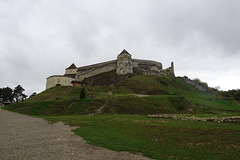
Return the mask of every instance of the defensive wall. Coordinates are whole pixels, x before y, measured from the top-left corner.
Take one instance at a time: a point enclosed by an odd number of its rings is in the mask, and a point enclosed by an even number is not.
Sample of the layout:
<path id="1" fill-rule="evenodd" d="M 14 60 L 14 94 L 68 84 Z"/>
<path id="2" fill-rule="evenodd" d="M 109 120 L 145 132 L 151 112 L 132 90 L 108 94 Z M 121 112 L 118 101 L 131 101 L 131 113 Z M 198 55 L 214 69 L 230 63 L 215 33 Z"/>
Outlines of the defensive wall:
<path id="1" fill-rule="evenodd" d="M 125 50 L 124 50 L 118 55 L 117 60 L 114 60 L 101 63 L 85 66 L 81 67 L 77 67 L 73 64 L 65 70 L 65 75 L 61 76 L 57 75 L 58 76 L 51 76 L 47 78 L 46 90 L 47 89 L 53 87 L 57 85 L 68 86 L 73 86 L 72 82 L 80 82 L 87 78 L 103 73 L 107 72 L 114 71 L 119 75 L 134 74 L 157 75 L 160 75 L 175 76 L 173 62 L 172 62 L 170 67 L 165 69 L 162 69 L 162 63 L 150 60 L 132 59 L 130 54 Z"/>
<path id="2" fill-rule="evenodd" d="M 137 74 L 154 75 L 163 75 L 174 76 L 174 73 L 173 66 L 170 67 L 166 69 L 162 69 L 162 64 L 159 62 L 147 60 L 133 59 L 132 60 L 133 70 L 133 74 Z M 103 73 L 118 69 L 117 68 L 117 60 L 114 60 L 106 62 L 82 67 L 78 67 L 76 79 L 79 81 L 81 81 L 86 78 L 102 73 Z"/>
<path id="3" fill-rule="evenodd" d="M 116 66 L 117 60 L 111 60 L 113 61 L 109 61 L 105 62 L 92 65 L 81 67 L 78 68 L 77 71 L 76 79 L 79 81 L 81 81 L 86 78 L 102 73 L 111 71 L 116 69 Z"/>
<path id="4" fill-rule="evenodd" d="M 72 83 L 71 82 L 75 80 L 75 78 L 69 77 L 62 75 L 55 75 L 51 76 L 47 78 L 46 89 L 50 89 L 49 88 L 57 86 L 57 85 L 62 86 L 72 86 Z"/>

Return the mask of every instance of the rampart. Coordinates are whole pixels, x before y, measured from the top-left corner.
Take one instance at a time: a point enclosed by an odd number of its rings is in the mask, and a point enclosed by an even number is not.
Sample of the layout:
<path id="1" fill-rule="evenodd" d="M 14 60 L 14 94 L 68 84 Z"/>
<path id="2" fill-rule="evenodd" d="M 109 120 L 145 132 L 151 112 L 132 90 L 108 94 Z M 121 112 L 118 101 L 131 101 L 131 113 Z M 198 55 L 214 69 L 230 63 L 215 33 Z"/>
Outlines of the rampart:
<path id="1" fill-rule="evenodd" d="M 163 70 L 162 68 L 162 64 L 159 62 L 147 60 L 133 59 L 132 58 L 133 74 L 158 75 L 165 75 L 174 76 L 173 63 L 172 66 L 168 68 Z M 76 79 L 79 81 L 81 81 L 86 78 L 91 77 L 98 74 L 108 72 L 114 70 L 116 70 L 117 66 L 117 60 L 111 60 L 113 61 L 109 61 L 92 65 L 81 67 L 78 68 L 77 73 Z"/>
<path id="2" fill-rule="evenodd" d="M 162 64 L 158 62 L 154 61 L 147 60 L 133 59 L 132 58 L 133 68 L 133 73 L 136 74 L 141 74 L 152 75 L 161 74 L 162 68 Z"/>
<path id="3" fill-rule="evenodd" d="M 65 75 L 61 76 L 51 76 L 47 79 L 47 83 L 46 88 L 49 88 L 57 85 L 70 86 L 75 82 L 81 83 L 85 78 L 87 78 L 103 73 L 113 71 L 115 71 L 116 74 L 121 75 L 135 74 L 156 75 L 160 75 L 175 76 L 174 73 L 174 69 L 173 62 L 172 62 L 170 67 L 165 69 L 162 69 L 162 64 L 159 62 L 149 60 L 133 59 L 131 58 L 131 54 L 130 54 L 125 50 L 124 50 L 118 55 L 117 60 L 114 60 L 101 63 L 85 66 L 81 67 L 77 67 L 73 64 L 67 68 L 66 67 Z"/>
<path id="4" fill-rule="evenodd" d="M 85 77 L 86 78 L 102 73 L 111 71 L 116 69 L 117 60 L 111 60 L 113 61 L 109 61 L 105 62 L 92 65 L 81 67 L 78 68 L 76 78 L 78 81 L 82 81 Z"/>
<path id="5" fill-rule="evenodd" d="M 171 76 L 175 76 L 174 71 L 174 66 L 173 62 L 171 62 L 171 66 L 170 67 L 165 69 L 161 71 L 161 75 Z"/>
<path id="6" fill-rule="evenodd" d="M 51 76 L 47 78 L 46 89 L 53 87 L 57 85 L 64 86 L 72 86 L 72 83 L 71 82 L 76 79 L 69 77 L 61 75 L 54 75 L 52 76 Z"/>

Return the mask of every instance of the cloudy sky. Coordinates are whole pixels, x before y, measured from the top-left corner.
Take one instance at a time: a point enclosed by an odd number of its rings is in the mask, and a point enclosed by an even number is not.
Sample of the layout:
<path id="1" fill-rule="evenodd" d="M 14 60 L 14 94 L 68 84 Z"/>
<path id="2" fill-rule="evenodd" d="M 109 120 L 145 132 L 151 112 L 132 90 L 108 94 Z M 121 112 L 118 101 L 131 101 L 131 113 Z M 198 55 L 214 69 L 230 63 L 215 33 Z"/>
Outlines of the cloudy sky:
<path id="1" fill-rule="evenodd" d="M 45 89 L 46 79 L 49 75 L 64 74 L 64 69 L 74 62 L 79 67 L 85 65 L 97 63 L 115 59 L 120 52 L 124 49 L 131 53 L 133 58 L 153 60 L 162 62 L 164 68 L 170 67 L 170 62 L 174 60 L 176 76 L 182 76 L 186 75 L 190 78 L 198 78 L 207 83 L 212 87 L 220 86 L 220 88 L 224 90 L 240 88 L 240 0 L 33 0 L 0 0 L 0 87 L 4 87 L 8 86 L 12 88 L 19 84 L 26 89 L 25 93 L 29 95 L 35 91 L 39 93 Z"/>

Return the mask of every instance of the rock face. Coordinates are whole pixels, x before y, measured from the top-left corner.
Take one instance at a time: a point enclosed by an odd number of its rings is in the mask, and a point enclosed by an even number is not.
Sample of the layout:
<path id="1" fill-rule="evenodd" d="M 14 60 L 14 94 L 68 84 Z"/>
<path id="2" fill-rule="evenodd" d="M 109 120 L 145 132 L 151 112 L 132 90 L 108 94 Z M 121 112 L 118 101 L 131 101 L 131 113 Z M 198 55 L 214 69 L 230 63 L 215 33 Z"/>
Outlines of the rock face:
<path id="1" fill-rule="evenodd" d="M 199 90 L 204 91 L 202 92 L 206 92 L 209 90 L 207 88 L 200 83 L 197 82 L 192 80 L 187 77 L 177 77 L 183 80 L 187 83 L 193 86 Z"/>

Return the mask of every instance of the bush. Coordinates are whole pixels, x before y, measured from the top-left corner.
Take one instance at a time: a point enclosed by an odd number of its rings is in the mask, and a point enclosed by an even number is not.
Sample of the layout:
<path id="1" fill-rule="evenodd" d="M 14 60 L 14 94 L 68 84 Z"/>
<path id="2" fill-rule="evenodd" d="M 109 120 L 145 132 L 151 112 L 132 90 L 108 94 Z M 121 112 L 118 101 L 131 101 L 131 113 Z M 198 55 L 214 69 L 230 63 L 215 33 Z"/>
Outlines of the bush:
<path id="1" fill-rule="evenodd" d="M 82 99 L 85 99 L 86 95 L 85 90 L 85 88 L 82 88 L 80 93 L 80 97 L 78 98 Z"/>

